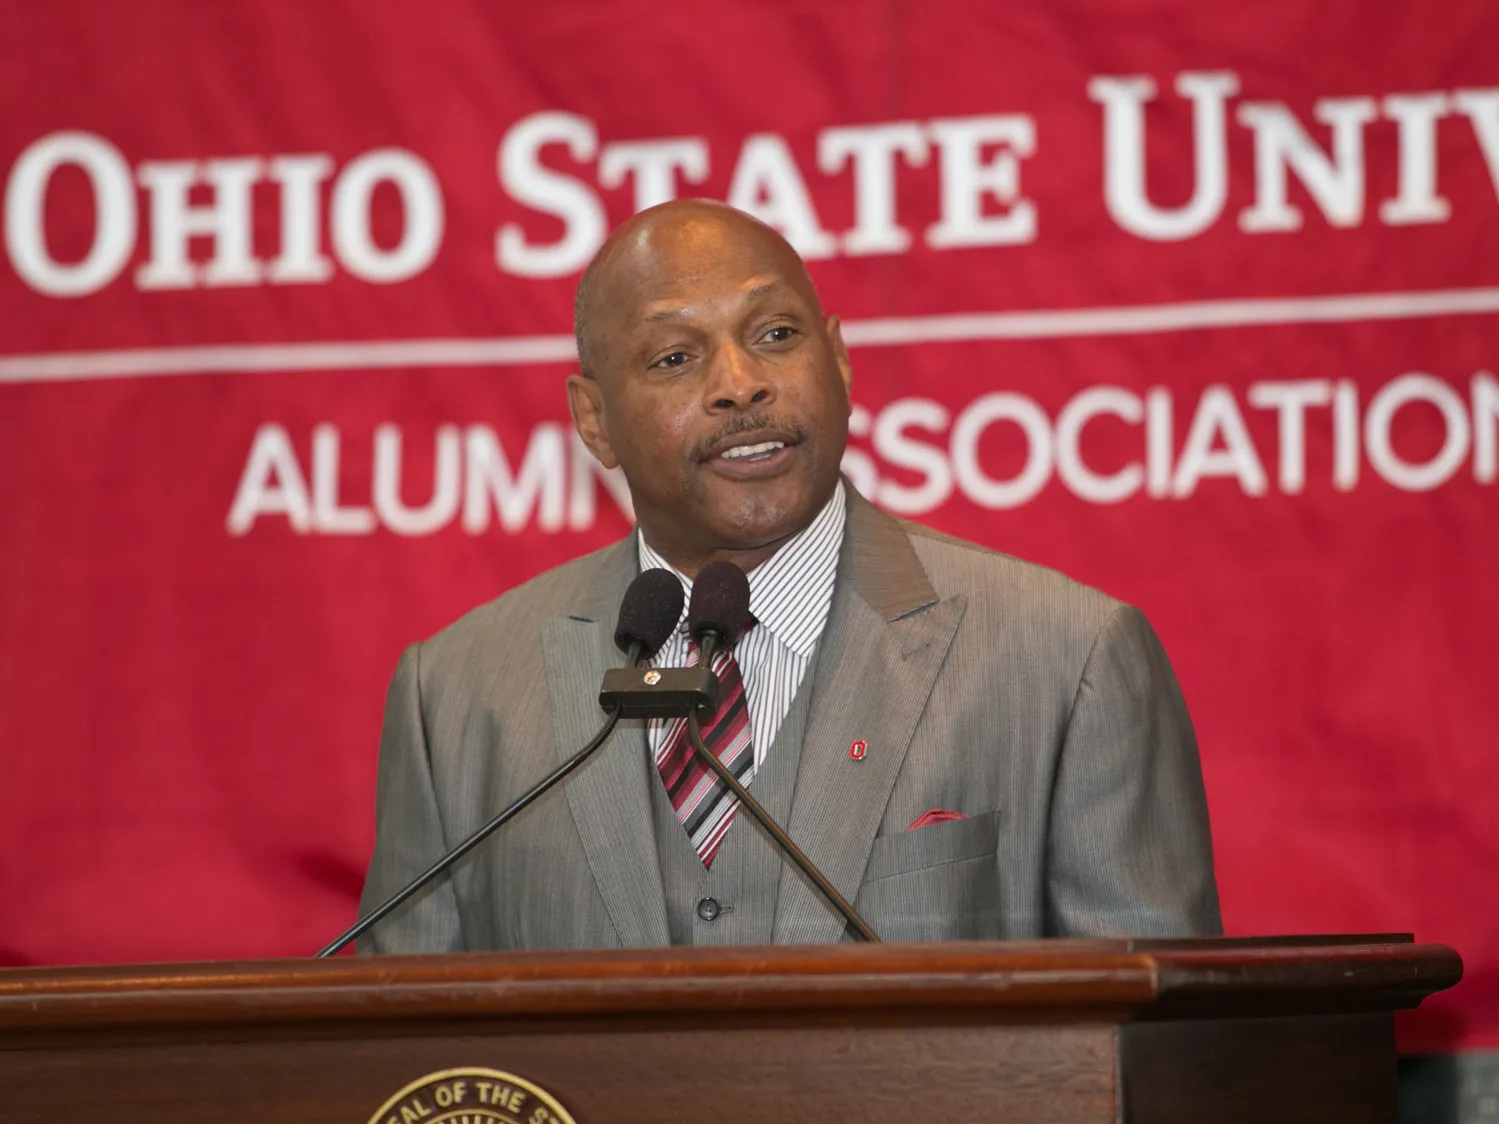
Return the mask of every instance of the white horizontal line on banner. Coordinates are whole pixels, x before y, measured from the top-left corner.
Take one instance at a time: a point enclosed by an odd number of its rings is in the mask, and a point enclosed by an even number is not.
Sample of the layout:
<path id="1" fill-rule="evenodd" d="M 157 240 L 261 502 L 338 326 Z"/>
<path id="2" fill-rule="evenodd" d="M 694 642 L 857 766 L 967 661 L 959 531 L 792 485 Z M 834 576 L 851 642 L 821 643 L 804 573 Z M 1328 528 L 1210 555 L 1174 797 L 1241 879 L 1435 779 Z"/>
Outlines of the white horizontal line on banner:
<path id="1" fill-rule="evenodd" d="M 1466 289 L 1288 298 L 1254 298 L 1086 309 L 962 313 L 849 321 L 844 326 L 845 340 L 853 347 L 897 346 L 921 343 L 1103 336 L 1223 328 L 1419 318 L 1499 313 L 1499 288 Z M 507 366 L 575 362 L 576 356 L 571 335 L 270 344 L 239 344 L 63 352 L 0 357 L 0 383 L 26 383 L 172 375 L 386 369 L 390 368 Z"/>
<path id="2" fill-rule="evenodd" d="M 1459 314 L 1499 313 L 1499 288 L 1287 298 L 1260 298 L 1028 312 L 994 312 L 879 319 L 848 323 L 844 335 L 850 346 L 894 346 L 913 343 L 1013 339 L 1036 339 L 1154 333 L 1201 329 L 1420 318 Z"/>
<path id="3" fill-rule="evenodd" d="M 481 339 L 434 339 L 284 344 L 238 344 L 66 352 L 0 357 L 0 383 L 37 382 L 149 376 L 426 367 L 478 367 L 573 362 L 577 358 L 572 335 Z"/>

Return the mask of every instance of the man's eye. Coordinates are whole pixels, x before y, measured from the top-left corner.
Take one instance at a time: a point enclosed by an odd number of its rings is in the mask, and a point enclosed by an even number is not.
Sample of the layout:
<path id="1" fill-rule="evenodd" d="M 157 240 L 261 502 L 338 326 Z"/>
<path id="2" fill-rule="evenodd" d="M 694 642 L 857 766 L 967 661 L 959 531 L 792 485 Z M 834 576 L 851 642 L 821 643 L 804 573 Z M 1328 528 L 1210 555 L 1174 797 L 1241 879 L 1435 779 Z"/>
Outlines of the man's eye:
<path id="1" fill-rule="evenodd" d="M 687 353 L 681 351 L 677 351 L 669 354 L 658 360 L 655 366 L 661 367 L 672 368 L 680 367 L 686 363 L 688 359 Z"/>
<path id="2" fill-rule="evenodd" d="M 772 328 L 766 333 L 765 338 L 768 342 L 776 343 L 788 341 L 795 333 L 795 329 L 786 325 L 781 325 Z"/>

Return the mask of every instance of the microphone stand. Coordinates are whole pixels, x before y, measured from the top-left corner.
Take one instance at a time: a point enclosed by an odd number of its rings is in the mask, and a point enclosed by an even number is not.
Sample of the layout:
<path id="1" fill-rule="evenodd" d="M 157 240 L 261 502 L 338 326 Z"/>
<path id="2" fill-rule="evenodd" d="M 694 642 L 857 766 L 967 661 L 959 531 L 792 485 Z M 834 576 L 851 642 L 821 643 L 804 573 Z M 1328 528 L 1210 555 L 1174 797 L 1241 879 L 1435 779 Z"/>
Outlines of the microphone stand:
<path id="1" fill-rule="evenodd" d="M 722 761 L 707 748 L 703 740 L 698 708 L 693 707 L 687 713 L 687 727 L 690 741 L 695 752 L 735 795 L 744 807 L 824 897 L 844 918 L 848 926 L 861 941 L 878 943 L 880 939 L 854 908 L 827 879 Z M 711 668 L 713 658 L 722 642 L 716 631 L 706 630 L 700 642 L 701 651 L 700 666 Z"/>
<path id="2" fill-rule="evenodd" d="M 412 881 L 346 930 L 316 954 L 317 959 L 332 955 L 373 926 L 488 837 L 573 772 L 604 744 L 620 720 L 622 707 L 611 708 L 603 725 L 584 747 L 536 785 L 478 829 Z M 628 656 L 629 664 L 632 668 L 639 663 L 642 647 L 640 640 L 632 640 Z"/>

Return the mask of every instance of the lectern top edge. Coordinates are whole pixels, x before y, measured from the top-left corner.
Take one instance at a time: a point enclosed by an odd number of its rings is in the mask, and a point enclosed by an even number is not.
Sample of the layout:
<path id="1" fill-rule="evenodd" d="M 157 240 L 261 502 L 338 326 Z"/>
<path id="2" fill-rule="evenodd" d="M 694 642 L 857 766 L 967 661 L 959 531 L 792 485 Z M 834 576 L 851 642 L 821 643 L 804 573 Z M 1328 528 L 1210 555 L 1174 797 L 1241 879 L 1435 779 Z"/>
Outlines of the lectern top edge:
<path id="1" fill-rule="evenodd" d="M 285 1024 L 374 1024 L 391 1021 L 469 1021 L 491 1025 L 518 1020 L 752 1016 L 858 1018 L 877 1010 L 922 1010 L 924 1017 L 1018 1023 L 1061 1019 L 1118 1022 L 1161 1018 L 1407 1009 L 1461 977 L 1461 961 L 1445 946 L 1385 943 L 1354 937 L 1330 943 L 1206 941 L 1131 951 L 1127 941 L 1077 941 L 908 945 L 623 950 L 279 961 L 58 969 L 19 969 L 0 972 L 0 1045 L 4 1038 L 45 1029 L 120 1029 Z"/>

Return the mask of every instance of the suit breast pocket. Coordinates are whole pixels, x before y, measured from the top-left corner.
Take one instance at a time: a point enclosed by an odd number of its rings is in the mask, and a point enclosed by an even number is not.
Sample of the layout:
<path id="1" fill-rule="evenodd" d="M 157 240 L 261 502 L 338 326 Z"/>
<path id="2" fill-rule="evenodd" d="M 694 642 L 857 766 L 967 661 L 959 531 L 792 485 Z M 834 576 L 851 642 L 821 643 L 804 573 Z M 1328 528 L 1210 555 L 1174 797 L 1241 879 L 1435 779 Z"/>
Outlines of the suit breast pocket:
<path id="1" fill-rule="evenodd" d="M 995 810 L 957 820 L 952 820 L 878 837 L 874 840 L 864 878 L 865 883 L 915 870 L 994 853 L 997 848 L 999 811 Z"/>
<path id="2" fill-rule="evenodd" d="M 888 941 L 918 941 L 995 938 L 1003 935 L 998 859 L 1000 812 L 995 811 L 879 837 L 874 841 L 856 905 L 881 938 Z"/>

